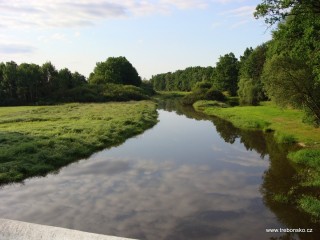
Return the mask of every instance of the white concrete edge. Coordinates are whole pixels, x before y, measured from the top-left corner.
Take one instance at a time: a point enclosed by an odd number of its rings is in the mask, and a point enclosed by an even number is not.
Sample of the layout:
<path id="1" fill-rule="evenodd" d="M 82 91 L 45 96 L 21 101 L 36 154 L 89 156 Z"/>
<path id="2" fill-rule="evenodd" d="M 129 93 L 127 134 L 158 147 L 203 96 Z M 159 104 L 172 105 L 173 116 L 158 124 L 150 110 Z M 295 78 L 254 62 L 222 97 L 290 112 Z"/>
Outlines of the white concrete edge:
<path id="1" fill-rule="evenodd" d="M 130 240 L 127 238 L 117 237 L 97 234 L 67 229 L 56 227 L 42 225 L 24 222 L 13 220 L 4 219 L 0 219 L 0 240 Z"/>

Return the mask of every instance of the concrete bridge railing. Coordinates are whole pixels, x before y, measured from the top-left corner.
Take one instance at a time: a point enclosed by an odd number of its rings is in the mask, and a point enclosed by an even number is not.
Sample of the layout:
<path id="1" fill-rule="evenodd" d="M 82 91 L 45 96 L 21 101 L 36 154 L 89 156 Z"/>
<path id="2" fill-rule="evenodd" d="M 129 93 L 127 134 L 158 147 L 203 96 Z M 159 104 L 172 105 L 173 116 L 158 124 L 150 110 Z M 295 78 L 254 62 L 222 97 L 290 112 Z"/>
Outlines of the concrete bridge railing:
<path id="1" fill-rule="evenodd" d="M 96 234 L 61 228 L 41 225 L 11 220 L 4 219 L 0 219 L 0 240 L 130 240 L 127 238 L 123 238 L 119 237 Z"/>

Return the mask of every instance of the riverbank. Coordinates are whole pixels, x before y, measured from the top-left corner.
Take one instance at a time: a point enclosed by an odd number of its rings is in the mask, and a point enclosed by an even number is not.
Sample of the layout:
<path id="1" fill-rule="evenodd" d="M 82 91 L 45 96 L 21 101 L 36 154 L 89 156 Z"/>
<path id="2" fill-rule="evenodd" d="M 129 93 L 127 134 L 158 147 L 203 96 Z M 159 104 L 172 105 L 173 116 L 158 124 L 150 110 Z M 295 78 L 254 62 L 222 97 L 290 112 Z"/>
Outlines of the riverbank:
<path id="1" fill-rule="evenodd" d="M 141 133 L 145 130 L 155 125 L 157 121 L 156 105 L 148 101 L 142 101 L 138 102 L 112 103 L 90 104 L 82 104 L 78 103 L 49 106 L 7 107 L 0 108 L 0 184 L 11 182 L 20 181 L 28 177 L 42 175 L 46 174 L 70 163 L 89 156 L 93 153 L 99 150 L 120 144 L 128 138 Z"/>
<path id="2" fill-rule="evenodd" d="M 250 106 L 226 107 L 214 101 L 198 101 L 193 105 L 196 111 L 202 112 L 211 116 L 216 116 L 229 121 L 236 127 L 244 129 L 259 129 L 265 131 L 273 131 L 275 139 L 278 143 L 287 144 L 298 143 L 303 149 L 289 153 L 288 157 L 296 167 L 299 180 L 299 186 L 295 189 L 288 189 L 288 192 L 281 195 L 274 196 L 274 200 L 278 201 L 289 202 L 295 205 L 303 211 L 310 214 L 317 219 L 320 219 L 320 197 L 319 193 L 320 183 L 320 128 L 316 128 L 303 122 L 303 112 L 295 109 L 282 109 L 270 102 L 265 102 L 258 106 Z"/>
<path id="3" fill-rule="evenodd" d="M 309 124 L 303 123 L 303 119 L 304 115 L 303 112 L 295 109 L 283 109 L 270 102 L 264 102 L 259 106 L 240 106 L 228 108 L 229 107 L 216 107 L 213 101 L 198 101 L 193 105 L 196 111 L 200 111 L 208 115 L 213 115 L 227 120 L 233 123 L 234 126 L 246 129 L 260 129 L 266 131 L 275 131 L 276 140 L 280 143 L 291 143 L 296 142 L 302 145 L 313 146 L 320 146 L 320 128 L 316 128 Z"/>

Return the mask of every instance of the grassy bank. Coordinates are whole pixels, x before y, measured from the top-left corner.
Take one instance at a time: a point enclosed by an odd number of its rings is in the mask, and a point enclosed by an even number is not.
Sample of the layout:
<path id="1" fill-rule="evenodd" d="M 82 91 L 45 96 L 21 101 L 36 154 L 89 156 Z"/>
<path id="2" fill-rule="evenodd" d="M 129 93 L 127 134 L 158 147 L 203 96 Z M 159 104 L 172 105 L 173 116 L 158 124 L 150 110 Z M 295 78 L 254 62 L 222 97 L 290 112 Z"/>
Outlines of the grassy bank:
<path id="1" fill-rule="evenodd" d="M 88 156 L 98 150 L 116 145 L 121 143 L 130 137 L 140 133 L 154 125 L 157 121 L 157 116 L 155 104 L 147 101 L 139 102 L 114 103 L 92 104 L 68 104 L 53 106 L 29 107 L 4 107 L 0 108 L 0 183 L 5 183 L 15 181 L 19 181 L 31 176 L 42 175 L 57 169 L 74 161 Z"/>
<path id="2" fill-rule="evenodd" d="M 300 143 L 304 148 L 298 151 L 289 153 L 288 157 L 292 162 L 296 164 L 298 176 L 300 180 L 295 192 L 295 199 L 287 199 L 287 195 L 283 195 L 280 200 L 286 199 L 286 201 L 292 202 L 303 211 L 320 220 L 320 197 L 319 193 L 320 183 L 320 128 L 316 128 L 302 122 L 304 116 L 302 111 L 291 109 L 282 109 L 267 101 L 260 106 L 227 107 L 227 105 L 214 101 L 198 101 L 193 105 L 195 109 L 209 115 L 216 116 L 227 120 L 231 122 L 237 127 L 247 129 L 260 129 L 266 131 L 274 131 L 275 140 L 280 143 Z M 275 198 L 275 202 L 279 200 Z"/>
<path id="3" fill-rule="evenodd" d="M 198 111 L 201 111 L 208 115 L 214 115 L 232 122 L 236 127 L 248 129 L 261 129 L 267 131 L 273 130 L 275 133 L 276 140 L 281 143 L 296 142 L 311 146 L 320 144 L 320 128 L 314 128 L 313 126 L 303 123 L 302 120 L 304 116 L 302 111 L 291 109 L 282 109 L 269 102 L 265 102 L 260 106 L 246 106 L 227 108 L 215 107 L 218 105 L 213 101 L 199 101 L 194 104 L 194 108 Z"/>

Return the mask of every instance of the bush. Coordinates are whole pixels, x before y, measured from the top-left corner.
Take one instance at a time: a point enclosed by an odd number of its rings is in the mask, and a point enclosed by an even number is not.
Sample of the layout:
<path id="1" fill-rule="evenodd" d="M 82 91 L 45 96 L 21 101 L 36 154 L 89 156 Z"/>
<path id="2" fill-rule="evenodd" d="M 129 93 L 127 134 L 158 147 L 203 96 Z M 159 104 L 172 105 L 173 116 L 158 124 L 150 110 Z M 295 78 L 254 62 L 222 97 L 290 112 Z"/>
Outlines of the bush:
<path id="1" fill-rule="evenodd" d="M 211 100 L 222 101 L 222 102 L 226 100 L 226 98 L 221 91 L 214 89 L 215 88 L 210 88 L 205 94 L 205 100 Z"/>
<path id="2" fill-rule="evenodd" d="M 213 87 L 212 87 L 210 83 L 202 82 L 201 83 L 197 83 L 192 93 L 186 96 L 182 99 L 182 103 L 185 105 L 191 105 L 200 100 L 211 100 L 222 101 L 222 102 L 226 100 L 226 98 L 221 91 L 218 90 Z"/>

